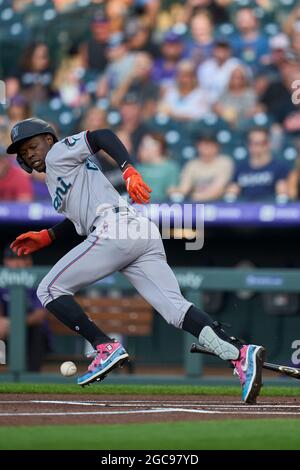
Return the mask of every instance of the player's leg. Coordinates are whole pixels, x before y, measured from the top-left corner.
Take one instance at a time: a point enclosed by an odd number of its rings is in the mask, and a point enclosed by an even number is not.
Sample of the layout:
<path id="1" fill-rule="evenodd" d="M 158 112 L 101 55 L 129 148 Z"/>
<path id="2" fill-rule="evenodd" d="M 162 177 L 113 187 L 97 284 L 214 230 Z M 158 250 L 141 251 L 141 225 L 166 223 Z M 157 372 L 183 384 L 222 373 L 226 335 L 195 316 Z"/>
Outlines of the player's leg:
<path id="1" fill-rule="evenodd" d="M 96 358 L 92 363 L 80 384 L 84 385 L 101 377 L 128 357 L 127 353 L 120 343 L 116 342 L 102 331 L 90 320 L 81 307 L 75 300 L 73 296 L 80 289 L 114 272 L 127 263 L 128 257 L 121 253 L 118 248 L 112 240 L 100 239 L 96 236 L 90 235 L 86 240 L 67 253 L 50 271 L 38 286 L 37 294 L 43 306 L 58 318 L 57 319 L 89 341 L 97 352 Z"/>
<path id="2" fill-rule="evenodd" d="M 261 383 L 261 372 L 264 350 L 261 346 L 249 345 L 244 345 L 234 338 L 230 337 L 223 328 L 208 315 L 186 300 L 182 295 L 177 281 L 173 272 L 167 263 L 161 238 L 151 240 L 147 251 L 122 271 L 140 293 L 165 319 L 169 323 L 190 333 L 196 337 L 201 345 L 212 351 L 223 360 L 231 360 L 237 370 L 241 380 L 244 401 L 249 402 L 254 401 L 259 391 Z M 247 370 L 244 369 L 247 364 Z"/>

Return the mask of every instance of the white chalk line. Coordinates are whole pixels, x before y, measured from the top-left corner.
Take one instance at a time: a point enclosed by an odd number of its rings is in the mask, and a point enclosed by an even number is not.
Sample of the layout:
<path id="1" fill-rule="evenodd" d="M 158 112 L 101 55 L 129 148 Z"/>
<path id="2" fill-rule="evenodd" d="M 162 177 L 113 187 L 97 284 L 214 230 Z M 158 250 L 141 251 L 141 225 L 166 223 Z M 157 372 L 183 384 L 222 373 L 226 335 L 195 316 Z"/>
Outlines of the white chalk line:
<path id="1" fill-rule="evenodd" d="M 299 409 L 300 405 L 286 404 L 266 404 L 262 403 L 254 405 L 238 404 L 237 403 L 231 404 L 221 404 L 189 402 L 163 402 L 159 401 L 123 402 L 107 402 L 75 401 L 53 400 L 27 400 L 23 401 L 13 400 L 3 400 L 0 404 L 22 404 L 46 404 L 61 405 L 82 406 L 105 407 L 131 407 L 135 408 L 149 406 L 154 404 L 160 407 L 167 407 L 167 408 L 180 405 L 184 405 L 186 407 L 193 407 L 197 406 L 206 408 L 213 407 L 219 409 L 240 409 L 245 410 L 245 408 L 257 409 L 270 408 L 279 410 L 280 409 Z"/>
<path id="2" fill-rule="evenodd" d="M 0 413 L 0 417 L 13 416 L 62 416 L 85 415 L 112 415 L 129 414 L 162 413 L 185 412 L 192 412 L 204 414 L 210 413 L 210 411 L 204 410 L 187 410 L 179 408 L 158 408 L 160 409 L 142 410 L 118 411 L 94 411 L 88 412 L 90 411 L 84 412 L 39 412 L 35 413 L 35 412 L 31 413 L 27 412 L 28 413 Z M 220 413 L 219 411 L 214 413 Z"/>
<path id="3" fill-rule="evenodd" d="M 3 400 L 0 404 L 21 404 L 19 405 L 28 404 L 46 404 L 80 406 L 88 406 L 111 407 L 141 407 L 154 404 L 162 407 L 166 407 L 182 405 L 189 407 L 201 406 L 202 407 L 229 408 L 240 408 L 250 407 L 251 409 L 256 408 L 284 408 L 300 409 L 300 405 L 296 405 L 287 403 L 283 404 L 268 404 L 262 403 L 254 405 L 250 405 L 234 403 L 210 403 L 192 402 L 188 401 L 184 402 L 178 401 L 179 402 L 144 401 L 137 402 L 130 401 L 126 402 L 108 401 L 110 402 L 77 401 L 51 400 Z"/>
<path id="4" fill-rule="evenodd" d="M 200 410 L 180 408 L 160 408 L 158 409 L 145 410 L 115 411 L 101 411 L 71 412 L 36 412 L 17 413 L 19 412 L 11 413 L 0 413 L 0 417 L 22 417 L 29 416 L 33 417 L 52 416 L 60 416 L 64 417 L 69 416 L 90 416 L 95 415 L 99 416 L 112 415 L 147 414 L 172 413 L 183 413 L 206 414 L 214 414 L 240 415 L 249 414 L 253 416 L 258 415 L 273 416 L 286 415 L 299 416 L 299 413 L 294 412 L 266 411 L 250 411 L 246 410 L 242 411 L 234 411 Z"/>
<path id="5" fill-rule="evenodd" d="M 288 415 L 300 417 L 300 413 L 295 411 L 283 411 L 286 409 L 298 410 L 300 405 L 286 404 L 265 404 L 251 405 L 232 403 L 229 404 L 192 402 L 188 401 L 182 402 L 181 401 L 167 402 L 163 403 L 157 400 L 142 401 L 116 402 L 82 401 L 52 400 L 27 400 L 23 401 L 17 400 L 3 400 L 2 405 L 13 404 L 38 404 L 61 405 L 81 406 L 131 408 L 144 408 L 144 409 L 121 411 L 123 410 L 113 411 L 74 411 L 52 412 L 48 411 L 42 412 L 0 412 L 0 417 L 20 417 L 31 416 L 35 417 L 48 416 L 60 416 L 117 415 L 139 414 L 172 413 L 188 413 L 201 414 L 252 415 L 277 416 Z M 145 409 L 148 405 L 151 409 Z M 198 405 L 201 409 L 195 409 Z M 268 411 L 271 407 L 272 411 Z"/>

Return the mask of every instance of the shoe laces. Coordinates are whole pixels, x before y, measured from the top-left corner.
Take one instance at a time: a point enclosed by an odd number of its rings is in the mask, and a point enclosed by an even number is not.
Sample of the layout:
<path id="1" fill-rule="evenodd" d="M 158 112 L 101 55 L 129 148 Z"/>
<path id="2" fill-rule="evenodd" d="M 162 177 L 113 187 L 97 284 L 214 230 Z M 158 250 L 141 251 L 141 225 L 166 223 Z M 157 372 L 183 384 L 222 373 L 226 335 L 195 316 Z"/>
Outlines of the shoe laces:
<path id="1" fill-rule="evenodd" d="M 97 365 L 98 366 L 103 355 L 107 355 L 110 353 L 104 349 L 100 348 L 100 349 L 93 350 L 87 354 L 85 355 L 88 357 L 94 357 L 94 359 L 88 368 L 89 371 L 94 369 Z"/>
<path id="2" fill-rule="evenodd" d="M 88 358 L 94 357 L 100 352 L 98 351 L 94 349 L 95 350 L 91 350 L 87 353 L 84 355 Z"/>

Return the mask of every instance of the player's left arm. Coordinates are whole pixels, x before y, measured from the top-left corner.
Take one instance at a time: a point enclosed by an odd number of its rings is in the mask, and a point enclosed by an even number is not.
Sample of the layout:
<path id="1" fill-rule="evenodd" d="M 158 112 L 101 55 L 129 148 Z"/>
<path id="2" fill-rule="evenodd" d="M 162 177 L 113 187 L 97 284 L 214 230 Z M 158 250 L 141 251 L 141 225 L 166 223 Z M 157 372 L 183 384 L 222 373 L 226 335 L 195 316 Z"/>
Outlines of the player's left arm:
<path id="1" fill-rule="evenodd" d="M 87 132 L 87 139 L 93 153 L 97 153 L 98 151 L 103 150 L 114 159 L 122 171 L 128 193 L 132 200 L 137 203 L 150 203 L 150 198 L 151 188 L 144 182 L 141 175 L 134 167 L 130 156 L 127 150 L 119 138 L 109 129 L 104 129 L 95 131 Z"/>

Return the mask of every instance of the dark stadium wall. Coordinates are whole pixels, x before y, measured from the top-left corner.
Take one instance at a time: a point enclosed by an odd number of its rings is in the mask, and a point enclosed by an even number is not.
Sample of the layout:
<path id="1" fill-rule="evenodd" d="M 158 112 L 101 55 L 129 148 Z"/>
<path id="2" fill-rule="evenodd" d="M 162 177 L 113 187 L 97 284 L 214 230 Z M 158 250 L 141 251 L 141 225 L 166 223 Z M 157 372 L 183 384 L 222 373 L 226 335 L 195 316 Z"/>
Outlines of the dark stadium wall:
<path id="1" fill-rule="evenodd" d="M 170 266 L 234 267 L 242 261 L 249 261 L 257 267 L 289 268 L 300 267 L 300 252 L 299 248 L 300 230 L 296 228 L 274 228 L 255 229 L 250 227 L 242 229 L 233 229 L 226 227 L 206 228 L 204 246 L 201 251 L 185 251 L 185 240 L 164 240 L 164 244 Z M 63 255 L 82 240 L 80 236 L 71 239 L 55 242 L 55 250 L 53 245 L 34 254 L 35 265 L 53 265 Z M 5 246 L 13 241 L 16 236 L 29 230 L 40 230 L 46 227 L 35 225 L 25 226 L 7 225 L 1 231 L 0 249 L 2 253 Z"/>

